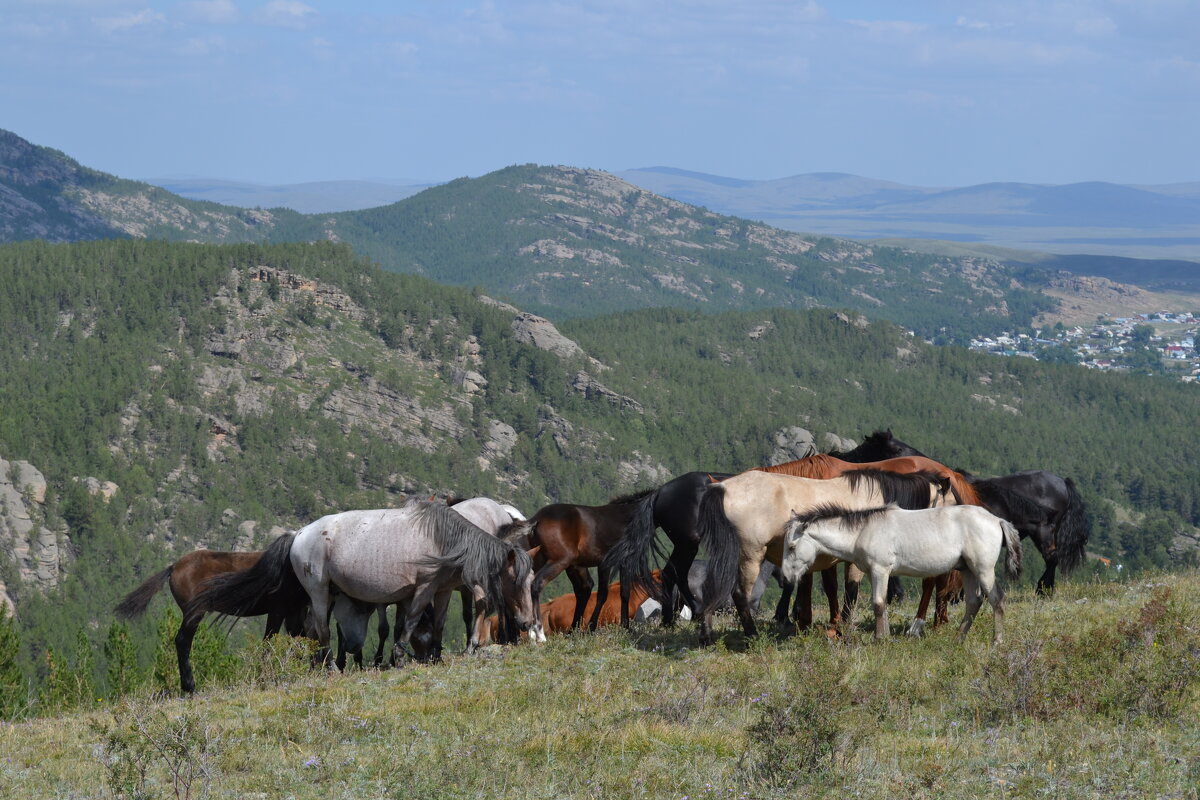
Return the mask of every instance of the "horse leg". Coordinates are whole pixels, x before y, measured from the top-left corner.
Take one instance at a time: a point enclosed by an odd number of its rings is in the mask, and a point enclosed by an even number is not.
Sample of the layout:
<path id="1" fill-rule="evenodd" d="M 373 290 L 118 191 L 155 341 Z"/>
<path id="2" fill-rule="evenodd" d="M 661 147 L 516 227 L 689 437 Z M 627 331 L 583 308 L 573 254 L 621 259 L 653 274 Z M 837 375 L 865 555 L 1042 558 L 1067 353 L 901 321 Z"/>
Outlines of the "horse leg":
<path id="1" fill-rule="evenodd" d="M 327 665 L 330 663 L 330 650 L 329 646 L 330 634 L 329 622 L 331 609 L 331 597 L 328 583 L 320 583 L 304 587 L 309 591 L 312 607 L 312 621 L 318 644 L 318 650 L 316 656 L 317 662 Z"/>
<path id="2" fill-rule="evenodd" d="M 597 579 L 598 585 L 595 605 L 587 627 L 589 631 L 595 631 L 598 626 L 598 622 L 604 605 L 607 601 L 610 579 L 610 571 L 606 568 L 602 566 L 597 566 Z M 627 618 L 627 614 L 623 612 L 622 617 Z"/>
<path id="3" fill-rule="evenodd" d="M 841 622 L 843 615 L 840 611 L 838 604 L 838 590 L 836 565 L 821 572 L 822 588 L 826 598 L 829 609 L 830 625 L 836 629 Z M 849 579 L 845 582 L 849 587 Z"/>
<path id="4" fill-rule="evenodd" d="M 950 580 L 950 572 L 934 577 L 935 593 L 935 613 L 934 626 L 949 622 L 948 610 L 949 602 L 949 593 L 947 590 Z"/>
<path id="5" fill-rule="evenodd" d="M 1057 561 L 1052 555 L 1051 558 L 1046 559 L 1046 566 L 1044 571 L 1037 584 L 1036 591 L 1037 595 L 1045 597 L 1053 596 L 1055 585 L 1055 576 Z"/>
<path id="6" fill-rule="evenodd" d="M 204 616 L 203 611 L 184 618 L 175 637 L 175 642 L 180 678 L 181 692 L 185 694 L 192 694 L 195 690 L 194 677 L 190 662 L 190 655 L 192 644 L 197 628 Z"/>
<path id="7" fill-rule="evenodd" d="M 875 627 L 874 638 L 878 641 L 885 641 L 890 638 L 888 607 L 886 600 L 887 581 L 889 576 L 888 571 L 882 568 L 874 568 L 871 573 L 871 587 L 872 603 L 875 616 Z"/>
<path id="8" fill-rule="evenodd" d="M 811 628 L 813 620 L 812 600 L 813 578 L 812 571 L 805 573 L 796 583 L 794 587 L 795 595 L 794 605 L 792 609 L 792 617 L 798 629 L 802 631 Z M 781 583 L 784 587 L 784 594 L 788 595 L 788 588 L 785 584 Z M 777 607 L 776 614 L 778 620 L 779 607 Z"/>
<path id="9" fill-rule="evenodd" d="M 566 570 L 573 587 L 576 600 L 576 605 L 574 611 L 570 630 L 574 631 L 578 628 L 586 609 L 586 605 L 594 587 L 590 572 L 587 568 L 573 565 Z"/>
<path id="10" fill-rule="evenodd" d="M 278 634 L 284 623 L 284 615 L 276 610 L 272 610 L 267 613 L 266 624 L 263 639 L 264 641 L 274 635 Z"/>
<path id="11" fill-rule="evenodd" d="M 386 644 L 390 629 L 388 622 L 387 612 L 388 604 L 378 604 L 375 609 L 377 614 L 377 636 L 378 640 L 377 649 L 372 660 L 372 666 L 378 668 L 382 666 Z"/>
<path id="12" fill-rule="evenodd" d="M 936 579 L 932 577 L 923 578 L 922 587 L 922 593 L 917 612 L 906 634 L 915 637 L 919 637 L 924 635 L 925 625 L 925 621 L 928 611 L 929 604 L 935 589 Z"/>
<path id="13" fill-rule="evenodd" d="M 855 613 L 858 596 L 863 578 L 865 573 L 854 564 L 847 562 L 844 568 L 844 601 L 842 607 L 843 628 L 848 626 L 848 621 L 852 620 Z"/>
<path id="14" fill-rule="evenodd" d="M 448 614 L 449 604 L 452 597 L 452 591 L 443 591 L 434 596 L 433 606 L 431 640 L 432 651 L 427 658 L 434 663 L 440 663 L 443 649 L 442 640 L 445 622 Z M 477 603 L 480 609 L 480 616 L 486 612 L 486 602 Z M 474 627 L 467 627 L 467 631 L 478 630 Z"/>
<path id="15" fill-rule="evenodd" d="M 794 590 L 796 593 L 797 617 L 800 612 L 800 594 L 803 590 L 797 590 L 794 584 L 783 578 L 781 573 L 777 573 L 777 581 L 781 588 L 781 595 L 774 613 L 774 618 L 777 624 L 783 626 L 789 622 L 789 610 Z M 807 578 L 811 590 L 811 576 L 807 574 L 800 580 L 801 586 L 806 578 Z"/>
<path id="16" fill-rule="evenodd" d="M 746 636 L 751 637 L 757 636 L 757 627 L 749 600 L 765 559 L 765 548 L 754 557 L 749 559 L 743 557 L 740 563 L 740 582 L 735 585 L 731 594 Z"/>
<path id="17" fill-rule="evenodd" d="M 411 598 L 404 614 L 404 624 L 402 629 L 399 628 L 399 618 L 397 624 L 399 634 L 396 638 L 393 648 L 393 658 L 397 659 L 405 653 L 404 647 L 408 645 L 426 609 L 435 599 L 435 592 L 432 583 L 426 583 L 419 586 Z"/>
<path id="18" fill-rule="evenodd" d="M 959 643 L 963 642 L 972 624 L 974 618 L 982 604 L 983 598 L 980 592 L 980 576 L 969 570 L 963 576 L 966 608 L 964 619 L 960 627 L 957 639 Z"/>
<path id="19" fill-rule="evenodd" d="M 998 582 L 993 579 L 992 584 L 987 591 L 987 597 L 993 609 L 994 619 L 994 627 L 993 644 L 1000 644 L 1003 640 L 1003 626 L 1004 620 L 1003 597 L 1004 593 Z"/>

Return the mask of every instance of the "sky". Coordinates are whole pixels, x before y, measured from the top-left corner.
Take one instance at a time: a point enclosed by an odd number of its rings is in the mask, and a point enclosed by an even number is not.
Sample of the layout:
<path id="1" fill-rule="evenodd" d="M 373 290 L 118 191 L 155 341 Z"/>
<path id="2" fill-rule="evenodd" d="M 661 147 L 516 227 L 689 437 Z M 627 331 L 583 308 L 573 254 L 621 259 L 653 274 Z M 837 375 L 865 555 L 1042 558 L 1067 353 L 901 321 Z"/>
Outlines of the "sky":
<path id="1" fill-rule="evenodd" d="M 730 177 L 768 179 L 813 172 L 842 172 L 921 186 L 960 186 L 993 181 L 1057 184 L 1096 180 L 1140 185 L 1200 181 L 1200 3 L 1196 0 L 812 1 L 766 0 L 181 0 L 0 0 L 0 127 L 122 178 L 201 176 L 272 184 L 373 177 L 432 182 L 482 174 L 516 163 L 560 164 L 609 170 L 667 166 Z"/>

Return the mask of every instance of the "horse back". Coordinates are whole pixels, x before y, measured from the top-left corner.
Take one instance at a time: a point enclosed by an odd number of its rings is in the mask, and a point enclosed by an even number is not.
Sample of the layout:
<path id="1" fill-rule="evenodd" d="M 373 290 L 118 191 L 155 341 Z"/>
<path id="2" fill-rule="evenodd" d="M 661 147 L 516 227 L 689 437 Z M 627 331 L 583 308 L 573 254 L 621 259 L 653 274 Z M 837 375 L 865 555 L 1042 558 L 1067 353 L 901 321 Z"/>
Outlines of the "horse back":
<path id="1" fill-rule="evenodd" d="M 170 578 L 170 589 L 180 608 L 184 608 L 201 589 L 204 582 L 215 576 L 250 569 L 258 562 L 264 551 L 248 551 L 250 552 L 197 550 L 183 556 L 175 563 Z"/>

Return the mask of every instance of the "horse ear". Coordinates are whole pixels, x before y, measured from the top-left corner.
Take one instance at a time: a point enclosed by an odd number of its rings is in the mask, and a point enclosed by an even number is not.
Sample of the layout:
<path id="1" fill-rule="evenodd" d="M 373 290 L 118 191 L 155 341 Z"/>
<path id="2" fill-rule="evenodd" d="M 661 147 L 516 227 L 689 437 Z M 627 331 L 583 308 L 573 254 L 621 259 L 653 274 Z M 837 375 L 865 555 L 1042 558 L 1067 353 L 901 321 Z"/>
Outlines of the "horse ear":
<path id="1" fill-rule="evenodd" d="M 527 553 L 531 559 L 536 557 L 538 553 L 539 553 L 541 549 L 541 544 L 528 550 Z"/>

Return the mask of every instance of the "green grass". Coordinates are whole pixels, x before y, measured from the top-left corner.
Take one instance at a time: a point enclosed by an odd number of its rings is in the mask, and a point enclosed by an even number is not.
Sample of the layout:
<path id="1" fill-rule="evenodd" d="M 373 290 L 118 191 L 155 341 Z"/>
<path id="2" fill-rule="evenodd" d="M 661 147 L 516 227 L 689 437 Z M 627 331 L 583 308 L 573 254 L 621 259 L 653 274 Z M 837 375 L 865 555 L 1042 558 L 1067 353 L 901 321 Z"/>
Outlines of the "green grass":
<path id="1" fill-rule="evenodd" d="M 1051 601 L 1016 591 L 1009 597 L 1005 644 L 992 648 L 990 612 L 983 610 L 965 646 L 956 645 L 951 625 L 921 640 L 870 641 L 867 621 L 845 642 L 815 634 L 745 641 L 728 617 L 720 622 L 725 639 L 713 649 L 697 650 L 692 626 L 668 633 L 655 628 L 553 638 L 547 645 L 490 649 L 479 657 L 450 656 L 440 665 L 340 674 L 307 671 L 283 642 L 245 654 L 245 682 L 208 689 L 190 700 L 138 697 L 72 716 L 0 725 L 0 797 L 286 797 L 755 798 L 842 795 L 865 797 L 1131 797 L 1196 798 L 1200 774 L 1200 574 L 1153 575 L 1132 583 L 1066 583 Z M 893 631 L 899 634 L 911 606 L 893 614 Z"/>

